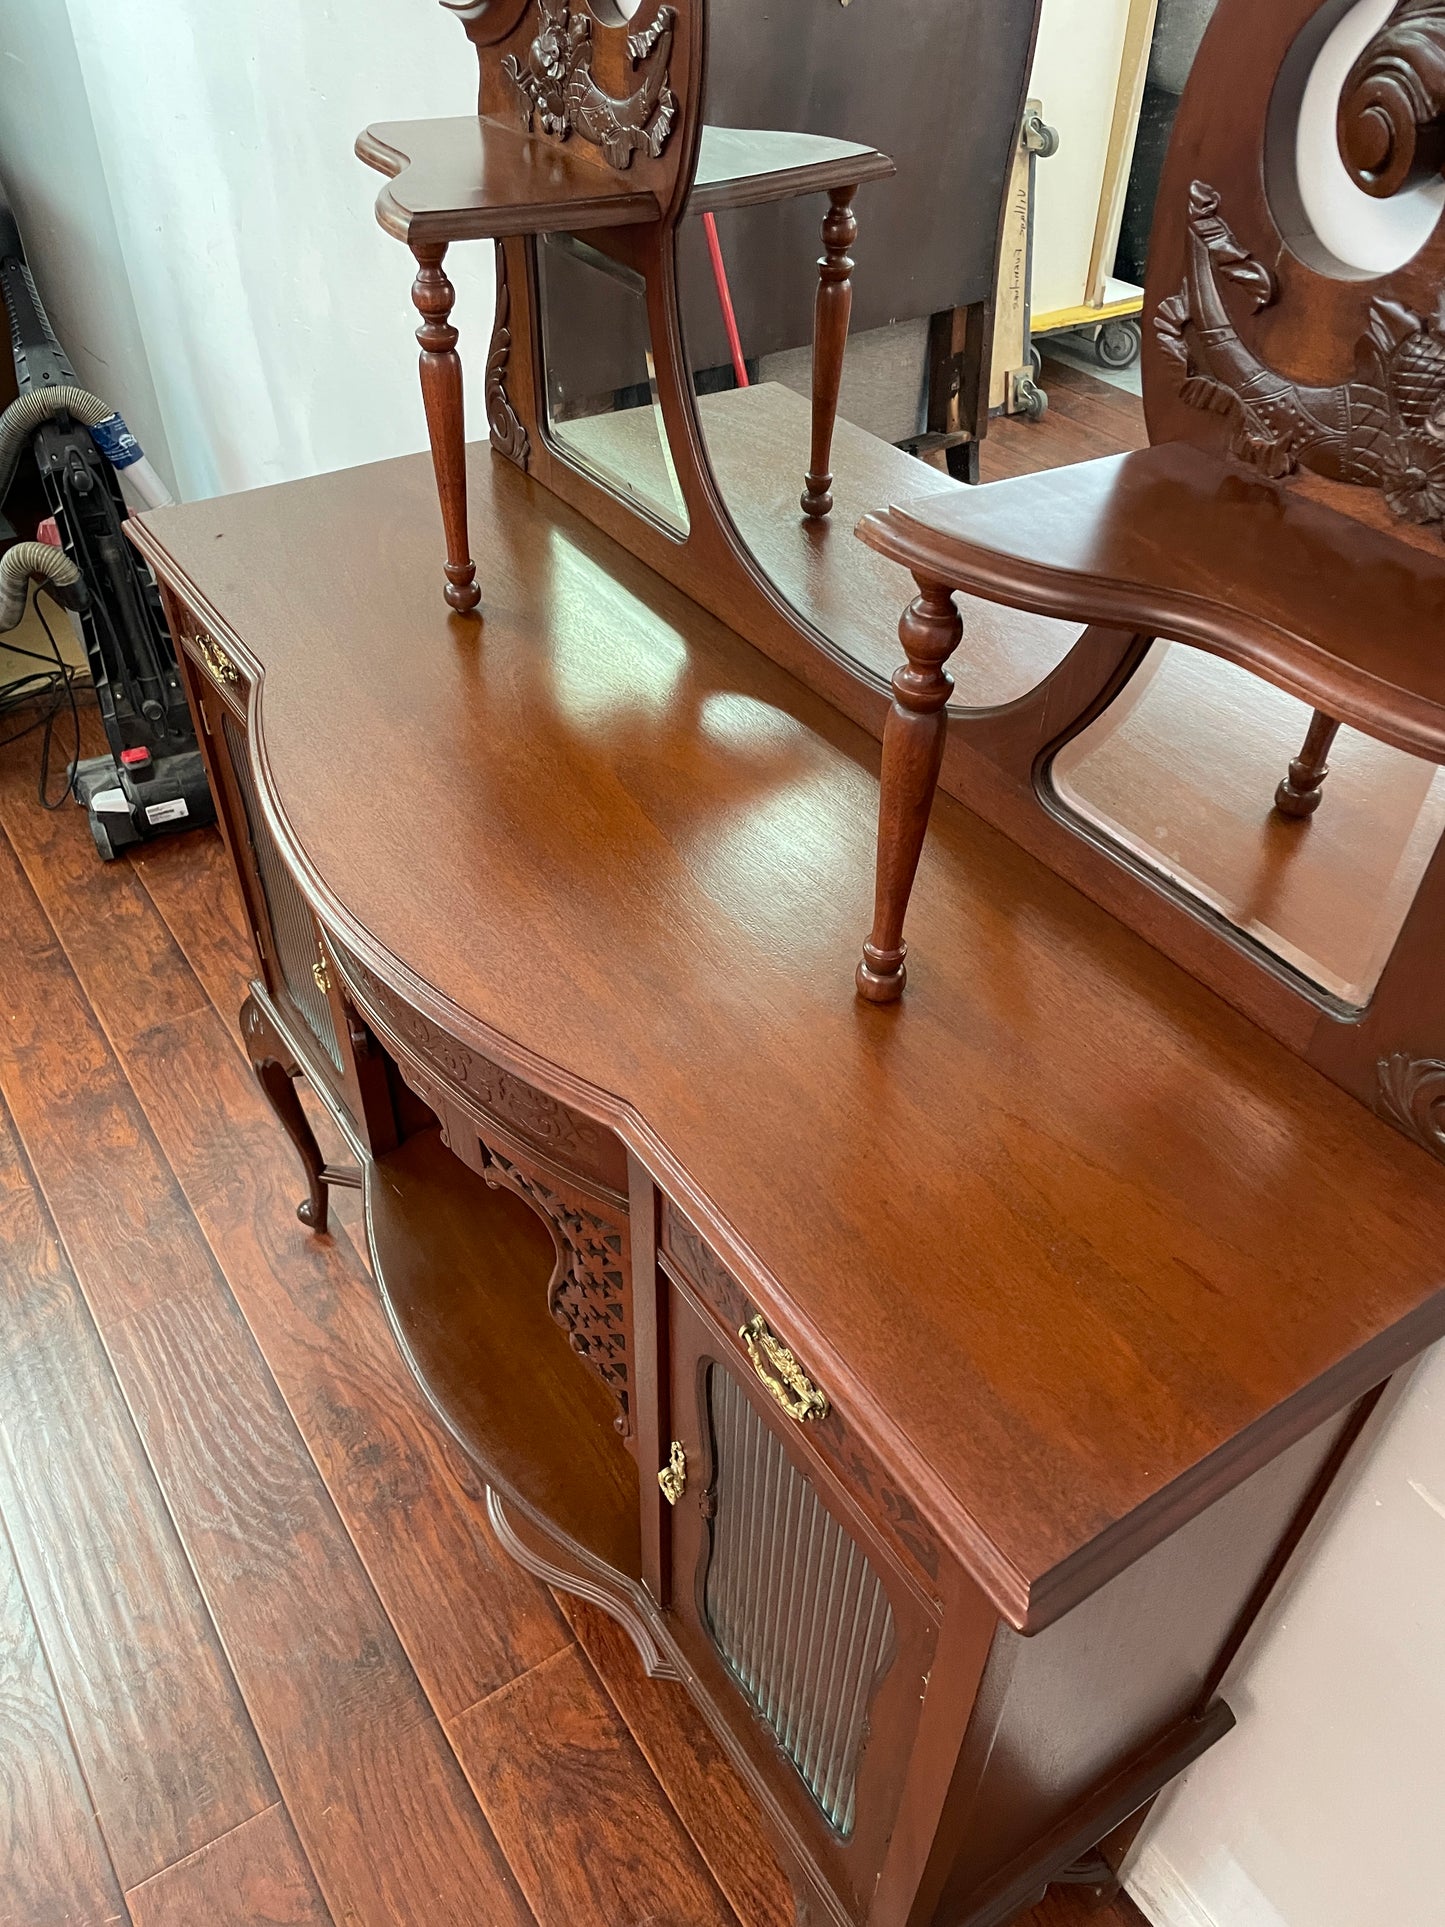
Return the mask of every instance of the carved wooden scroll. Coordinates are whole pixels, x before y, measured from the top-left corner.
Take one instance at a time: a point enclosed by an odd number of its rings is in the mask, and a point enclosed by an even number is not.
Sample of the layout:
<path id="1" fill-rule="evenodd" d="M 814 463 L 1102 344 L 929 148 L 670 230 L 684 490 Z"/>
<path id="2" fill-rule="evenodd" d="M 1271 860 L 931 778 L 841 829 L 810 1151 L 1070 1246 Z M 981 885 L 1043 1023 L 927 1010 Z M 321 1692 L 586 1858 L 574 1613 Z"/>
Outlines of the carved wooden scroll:
<path id="1" fill-rule="evenodd" d="M 1445 171 L 1445 0 L 1399 0 L 1389 20 L 1370 41 L 1346 77 L 1337 114 L 1338 144 L 1348 172 L 1359 187 L 1376 198 L 1386 198 Z"/>
<path id="2" fill-rule="evenodd" d="M 510 294 L 504 246 L 499 242 L 495 250 L 496 270 L 496 310 L 485 375 L 485 402 L 491 442 L 494 448 L 522 468 L 526 468 L 530 451 L 528 436 L 508 393 L 506 381 L 512 348 L 510 324 Z"/>
<path id="3" fill-rule="evenodd" d="M 1238 243 L 1221 217 L 1219 195 L 1197 180 L 1190 190 L 1186 278 L 1181 290 L 1161 303 L 1153 323 L 1161 346 L 1182 370 L 1181 396 L 1189 404 L 1231 418 L 1231 452 L 1276 480 L 1303 468 L 1335 481 L 1378 489 L 1395 516 L 1421 525 L 1445 521 L 1445 318 L 1423 319 L 1399 303 L 1379 298 L 1370 305 L 1368 330 L 1357 345 L 1354 378 L 1331 388 L 1304 387 L 1275 372 L 1251 353 L 1233 322 L 1219 282 L 1224 277 L 1245 287 L 1256 310 L 1274 298 L 1273 278 Z"/>
<path id="4" fill-rule="evenodd" d="M 1379 1109 L 1391 1122 L 1438 1158 L 1445 1158 L 1445 1063 L 1437 1059 L 1416 1059 L 1406 1052 L 1399 1052 L 1378 1062 Z"/>
<path id="5" fill-rule="evenodd" d="M 638 89 L 622 99 L 604 93 L 593 78 L 592 21 L 584 11 L 573 12 L 567 0 L 538 0 L 539 28 L 522 59 L 511 53 L 500 63 L 521 104 L 525 125 L 564 141 L 574 132 L 601 149 L 609 165 L 623 171 L 639 150 L 657 159 L 665 145 L 678 109 L 668 72 L 676 14 L 674 7 L 662 5 L 648 29 L 628 36 L 628 55 L 633 64 L 648 63 Z"/>

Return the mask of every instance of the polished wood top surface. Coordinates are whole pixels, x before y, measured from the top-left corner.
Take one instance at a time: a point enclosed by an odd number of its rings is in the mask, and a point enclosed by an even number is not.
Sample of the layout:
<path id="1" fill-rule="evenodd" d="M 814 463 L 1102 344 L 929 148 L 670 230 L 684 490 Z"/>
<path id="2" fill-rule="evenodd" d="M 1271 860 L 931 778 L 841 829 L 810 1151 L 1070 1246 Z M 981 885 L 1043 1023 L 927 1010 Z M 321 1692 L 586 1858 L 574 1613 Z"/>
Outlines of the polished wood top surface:
<path id="1" fill-rule="evenodd" d="M 578 146 L 565 147 L 474 115 L 371 125 L 356 140 L 357 157 L 391 178 L 377 197 L 377 218 L 385 230 L 408 244 L 494 237 L 564 228 L 570 231 L 654 222 L 661 212 L 656 195 L 629 174 L 610 170 L 587 158 Z"/>
<path id="2" fill-rule="evenodd" d="M 877 798 L 875 743 L 538 486 L 481 447 L 471 452 L 472 533 L 488 562 L 486 624 L 445 615 L 434 594 L 435 503 L 424 456 L 147 514 L 140 540 L 239 658 L 264 673 L 255 698 L 256 755 L 274 826 L 328 922 L 421 1009 L 523 1074 L 613 1124 L 719 1250 L 826 1390 L 831 1388 L 1014 1624 L 1041 1626 L 1445 1327 L 1445 1171 L 1001 836 L 941 795 L 912 912 L 920 964 L 904 1005 L 872 1009 L 851 994 L 856 933 L 867 921 Z"/>
<path id="3" fill-rule="evenodd" d="M 1029 608 L 1192 641 L 1260 673 L 1283 689 L 1406 750 L 1445 761 L 1445 655 L 1439 644 L 1445 608 L 1445 555 L 1410 546 L 1212 454 L 1176 442 L 972 490 L 958 486 L 865 518 L 861 533 L 882 552 L 987 597 Z"/>
<path id="4" fill-rule="evenodd" d="M 607 168 L 577 145 L 563 146 L 491 119 L 467 115 L 371 125 L 356 140 L 357 157 L 390 178 L 377 199 L 378 220 L 387 231 L 407 243 L 485 238 L 565 228 L 572 231 L 656 221 L 661 211 L 657 197 L 630 172 Z M 893 160 L 864 145 L 803 133 L 704 126 L 687 211 L 698 214 L 758 204 L 892 176 Z"/>
<path id="5" fill-rule="evenodd" d="M 897 171 L 892 159 L 867 146 L 802 132 L 731 128 L 703 125 L 698 160 L 686 211 L 696 214 L 758 204 L 889 177 Z"/>

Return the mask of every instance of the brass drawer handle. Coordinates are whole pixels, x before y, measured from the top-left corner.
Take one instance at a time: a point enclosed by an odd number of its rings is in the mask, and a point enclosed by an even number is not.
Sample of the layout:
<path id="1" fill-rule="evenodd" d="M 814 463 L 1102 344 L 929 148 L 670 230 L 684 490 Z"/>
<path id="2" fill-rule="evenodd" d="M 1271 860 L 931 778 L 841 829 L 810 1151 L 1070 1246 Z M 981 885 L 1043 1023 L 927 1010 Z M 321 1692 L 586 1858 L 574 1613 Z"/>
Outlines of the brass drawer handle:
<path id="1" fill-rule="evenodd" d="M 223 647 L 205 632 L 198 631 L 191 637 L 195 649 L 213 678 L 221 685 L 230 686 L 238 685 L 242 680 L 240 672 Z"/>
<path id="2" fill-rule="evenodd" d="M 756 1314 L 740 1328 L 739 1335 L 745 1344 L 756 1375 L 773 1398 L 790 1417 L 801 1424 L 825 1417 L 830 1409 L 827 1397 L 808 1377 L 791 1351 L 774 1336 L 761 1316 Z"/>
<path id="3" fill-rule="evenodd" d="M 658 1472 L 658 1483 L 667 1502 L 672 1506 L 676 1506 L 686 1490 L 687 1480 L 687 1462 L 684 1447 L 680 1441 L 674 1440 L 671 1444 L 669 1464 Z"/>

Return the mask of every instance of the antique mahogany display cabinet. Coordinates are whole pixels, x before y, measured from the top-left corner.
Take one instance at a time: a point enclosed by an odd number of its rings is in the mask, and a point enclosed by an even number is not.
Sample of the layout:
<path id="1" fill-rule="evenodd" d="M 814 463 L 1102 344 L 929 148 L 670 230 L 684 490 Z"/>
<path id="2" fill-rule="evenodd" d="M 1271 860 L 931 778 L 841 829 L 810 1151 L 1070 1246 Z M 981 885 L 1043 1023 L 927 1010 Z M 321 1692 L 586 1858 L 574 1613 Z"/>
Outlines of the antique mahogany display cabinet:
<path id="1" fill-rule="evenodd" d="M 651 1672 L 680 1681 L 743 1775 L 794 1879 L 800 1920 L 846 1927 L 997 1927 L 1062 1878 L 1103 1878 L 1096 1848 L 1233 1724 L 1220 1681 L 1392 1373 L 1444 1332 L 1441 1162 L 1257 1017 L 1235 978 L 1201 983 L 1171 917 L 1126 916 L 1094 875 L 1067 871 L 975 762 L 948 758 L 920 866 L 942 709 L 916 661 L 895 683 L 909 752 L 886 769 L 883 885 L 912 895 L 916 980 L 892 1006 L 854 996 L 853 969 L 873 887 L 880 750 L 908 569 L 852 536 L 857 517 L 921 495 L 962 516 L 968 490 L 835 419 L 854 243 L 890 157 L 861 143 L 707 126 L 703 0 L 622 16 L 602 0 L 476 0 L 454 7 L 481 62 L 477 116 L 369 131 L 360 152 L 386 173 L 380 219 L 414 253 L 431 462 L 421 456 L 145 515 L 134 531 L 163 588 L 256 947 L 256 981 L 241 1017 L 252 1061 L 308 1175 L 302 1221 L 323 1233 L 331 1185 L 362 1186 L 376 1284 L 422 1390 L 484 1475 L 497 1536 L 525 1567 L 616 1615 Z M 695 397 L 674 294 L 677 226 L 704 213 L 808 195 L 823 222 L 812 398 L 774 387 Z M 972 218 L 997 228 L 1031 50 L 1027 7 L 939 5 L 937 32 L 972 34 L 981 75 Z M 490 444 L 465 448 L 446 247 L 496 239 L 499 298 L 485 381 Z M 591 277 L 646 345 L 638 382 L 587 392 L 548 329 L 548 305 Z M 964 657 L 1048 672 L 1061 658 L 1052 619 L 953 600 L 924 569 L 924 614 Z M 1200 69 L 1217 90 L 1236 37 L 1255 70 L 1254 0 L 1223 0 Z M 295 1087 L 304 1076 L 336 1122 L 352 1161 L 325 1165 Z M 1211 226 L 1201 243 L 1227 270 L 1247 253 Z"/>

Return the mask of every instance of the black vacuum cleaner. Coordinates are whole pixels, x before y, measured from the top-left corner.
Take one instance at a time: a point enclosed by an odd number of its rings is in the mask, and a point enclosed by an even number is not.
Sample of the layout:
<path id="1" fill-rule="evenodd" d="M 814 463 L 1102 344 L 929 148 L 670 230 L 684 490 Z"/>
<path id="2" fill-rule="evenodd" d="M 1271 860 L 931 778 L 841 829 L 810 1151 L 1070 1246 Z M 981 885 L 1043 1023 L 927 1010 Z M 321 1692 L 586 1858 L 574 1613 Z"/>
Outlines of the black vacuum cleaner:
<path id="1" fill-rule="evenodd" d="M 142 558 L 122 533 L 126 510 L 116 471 L 132 466 L 141 476 L 155 476 L 117 412 L 79 385 L 36 292 L 13 211 L 0 186 L 0 292 L 8 313 L 19 396 L 0 417 L 0 507 L 27 455 L 36 462 L 61 545 L 17 541 L 0 556 L 0 634 L 19 624 L 33 580 L 78 615 L 110 753 L 74 764 L 71 791 L 87 812 L 96 847 L 106 860 L 147 838 L 214 821 L 214 809 L 156 586 Z"/>

